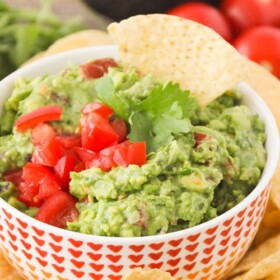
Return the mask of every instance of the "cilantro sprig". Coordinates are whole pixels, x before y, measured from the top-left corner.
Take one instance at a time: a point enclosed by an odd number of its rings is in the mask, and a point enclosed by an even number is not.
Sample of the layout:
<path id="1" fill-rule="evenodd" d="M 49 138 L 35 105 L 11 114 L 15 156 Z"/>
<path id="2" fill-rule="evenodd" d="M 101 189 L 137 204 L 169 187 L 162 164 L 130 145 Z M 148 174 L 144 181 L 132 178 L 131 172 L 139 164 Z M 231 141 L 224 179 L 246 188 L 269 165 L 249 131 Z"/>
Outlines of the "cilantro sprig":
<path id="1" fill-rule="evenodd" d="M 96 82 L 97 97 L 104 103 L 113 109 L 117 115 L 126 121 L 130 124 L 130 132 L 128 137 L 132 142 L 141 141 L 145 141 L 146 143 L 148 152 L 156 151 L 160 147 L 166 145 L 172 141 L 176 135 L 178 135 L 189 132 L 191 128 L 191 124 L 189 118 L 190 116 L 197 106 L 196 100 L 189 95 L 189 91 L 185 91 L 180 88 L 179 84 L 170 82 L 163 84 L 159 84 L 154 87 L 144 100 L 137 102 L 132 102 L 132 99 L 125 97 L 119 93 L 112 80 L 109 76 L 105 76 Z"/>

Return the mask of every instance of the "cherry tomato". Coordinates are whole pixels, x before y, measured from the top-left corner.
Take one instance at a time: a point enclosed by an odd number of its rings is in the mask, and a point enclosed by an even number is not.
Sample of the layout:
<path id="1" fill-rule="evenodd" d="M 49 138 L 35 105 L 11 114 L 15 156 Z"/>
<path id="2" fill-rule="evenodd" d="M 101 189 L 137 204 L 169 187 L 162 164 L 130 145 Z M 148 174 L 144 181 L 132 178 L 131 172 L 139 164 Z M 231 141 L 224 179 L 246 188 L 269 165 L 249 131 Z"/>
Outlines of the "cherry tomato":
<path id="1" fill-rule="evenodd" d="M 109 67 L 115 67 L 118 65 L 117 64 L 114 59 L 108 58 L 104 58 L 102 59 L 98 59 L 85 64 L 82 64 L 80 67 L 83 73 L 84 78 L 87 79 L 94 79 L 102 77 L 108 70 Z"/>
<path id="2" fill-rule="evenodd" d="M 262 26 L 258 27 L 255 27 L 248 30 L 241 34 L 233 43 L 233 44 L 241 54 L 258 63 L 263 66 L 268 70 L 272 72 L 276 77 L 280 78 L 280 29 L 275 27 L 267 26 Z"/>
<path id="3" fill-rule="evenodd" d="M 242 32 L 244 30 L 257 25 L 267 25 L 280 26 L 280 0 L 225 0 L 221 2 L 221 10 L 224 14 L 229 20 L 234 28 L 236 33 Z"/>
<path id="4" fill-rule="evenodd" d="M 96 102 L 94 103 L 89 103 L 83 107 L 81 111 L 83 115 L 86 115 L 93 112 L 97 113 L 105 118 L 109 118 L 114 112 L 111 108 L 100 102 Z"/>
<path id="5" fill-rule="evenodd" d="M 93 151 L 98 152 L 103 149 L 109 146 L 116 144 L 118 141 L 118 135 L 113 129 L 108 120 L 100 115 L 95 113 L 91 113 L 85 116 L 80 119 L 81 126 L 82 142 L 82 147 Z"/>
<path id="6" fill-rule="evenodd" d="M 111 125 L 114 131 L 118 134 L 119 138 L 119 143 L 121 143 L 127 139 L 127 128 L 126 124 L 124 120 L 120 118 L 115 118 L 112 122 L 111 120 Z"/>
<path id="7" fill-rule="evenodd" d="M 198 22 L 211 28 L 221 35 L 225 40 L 230 41 L 232 40 L 232 33 L 230 25 L 227 20 L 224 16 L 219 10 L 215 8 L 210 5 L 203 2 L 193 2 L 185 3 L 178 6 L 167 11 L 168 14 L 178 16 L 183 18 L 192 20 Z"/>
<path id="8" fill-rule="evenodd" d="M 47 199 L 39 209 L 35 217 L 38 220 L 51 225 L 61 228 L 65 228 L 67 223 L 77 219 L 78 215 L 78 211 L 75 206 L 77 200 L 72 196 L 63 191 L 59 191 Z"/>
<path id="9" fill-rule="evenodd" d="M 49 106 L 41 107 L 29 113 L 23 115 L 18 118 L 15 122 L 15 127 L 16 127 L 18 131 L 22 132 L 30 128 L 35 127 L 38 123 L 51 121 L 60 120 L 62 112 L 62 108 L 58 106 L 54 106 L 50 105 Z"/>

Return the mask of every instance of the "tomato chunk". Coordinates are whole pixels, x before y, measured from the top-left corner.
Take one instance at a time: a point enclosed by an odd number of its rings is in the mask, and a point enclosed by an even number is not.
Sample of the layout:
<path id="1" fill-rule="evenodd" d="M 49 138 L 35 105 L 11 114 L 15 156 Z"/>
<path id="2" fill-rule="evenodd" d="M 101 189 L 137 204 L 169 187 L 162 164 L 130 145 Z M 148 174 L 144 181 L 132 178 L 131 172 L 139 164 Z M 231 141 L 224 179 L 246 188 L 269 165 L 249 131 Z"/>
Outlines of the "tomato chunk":
<path id="1" fill-rule="evenodd" d="M 40 208 L 38 212 L 35 217 L 38 220 L 51 225 L 61 228 L 65 228 L 67 223 L 74 220 L 78 218 L 78 211 L 75 206 L 76 200 L 73 196 L 62 191 L 58 191 L 53 195 L 46 200 Z"/>
<path id="2" fill-rule="evenodd" d="M 60 179 L 62 186 L 63 190 L 68 191 L 69 191 L 70 173 L 72 171 L 73 171 L 76 165 L 76 160 L 70 155 L 66 155 L 62 157 L 58 160 L 58 161 L 54 168 L 55 172 L 55 173 Z"/>
<path id="3" fill-rule="evenodd" d="M 100 115 L 95 113 L 92 113 L 83 117 L 82 117 L 80 121 L 81 125 L 82 143 L 82 147 L 93 151 L 98 152 L 103 149 L 109 146 L 116 144 L 118 141 L 118 135 L 113 129 L 108 120 Z"/>
<path id="4" fill-rule="evenodd" d="M 195 145 L 194 147 L 196 148 L 198 146 L 206 139 L 207 135 L 207 134 L 196 132 L 194 133 Z"/>
<path id="5" fill-rule="evenodd" d="M 81 135 L 77 134 L 60 134 L 56 136 L 61 146 L 67 149 L 68 149 L 81 146 Z"/>
<path id="6" fill-rule="evenodd" d="M 105 118 L 109 118 L 114 112 L 111 108 L 100 102 L 96 102 L 94 103 L 90 103 L 84 106 L 81 111 L 83 115 L 86 115 L 93 112 L 97 113 Z"/>
<path id="7" fill-rule="evenodd" d="M 24 195 L 27 201 L 26 203 L 30 206 L 34 206 L 27 203 L 35 197 L 40 201 L 45 199 L 52 195 L 61 189 L 61 184 L 57 177 L 54 174 L 48 167 L 37 164 L 32 163 L 28 163 L 23 167 L 22 178 L 24 181 L 23 187 L 28 185 L 32 185 L 32 192 L 27 188 L 28 192 L 23 188 L 19 188 L 20 194 L 21 196 Z M 33 197 L 27 197 L 32 195 Z"/>
<path id="8" fill-rule="evenodd" d="M 146 163 L 146 143 L 144 142 L 134 142 L 136 143 L 132 143 L 129 148 L 129 153 L 128 158 L 129 164 L 135 164 L 140 166 Z"/>
<path id="9" fill-rule="evenodd" d="M 17 198 L 22 202 L 27 205 L 33 207 L 38 207 L 42 204 L 42 200 L 41 200 L 38 198 L 39 186 L 38 184 L 31 182 L 21 182 L 18 187 L 19 193 Z"/>
<path id="10" fill-rule="evenodd" d="M 120 118 L 115 118 L 111 123 L 111 125 L 114 131 L 118 134 L 119 138 L 119 143 L 121 143 L 127 139 L 127 128 L 126 124 L 124 120 Z"/>
<path id="11" fill-rule="evenodd" d="M 18 118 L 15 122 L 15 126 L 18 131 L 22 132 L 28 129 L 35 127 L 38 123 L 52 121 L 60 120 L 62 112 L 62 108 L 59 106 L 48 105 L 50 106 L 41 107 L 29 113 L 23 115 Z"/>
<path id="12" fill-rule="evenodd" d="M 18 186 L 22 181 L 22 169 L 16 169 L 8 171 L 3 174 L 3 178 L 4 180 L 12 183 L 16 186 Z"/>
<path id="13" fill-rule="evenodd" d="M 76 147 L 75 150 L 77 153 L 80 159 L 84 162 L 86 162 L 98 157 L 99 155 L 96 153 L 90 150 L 80 147 Z"/>
<path id="14" fill-rule="evenodd" d="M 83 73 L 83 75 L 85 79 L 94 79 L 102 77 L 108 70 L 109 67 L 116 67 L 117 65 L 116 61 L 110 58 L 105 58 L 101 59 L 98 59 L 85 64 L 82 64 L 80 67 Z"/>
<path id="15" fill-rule="evenodd" d="M 60 143 L 56 136 L 54 129 L 49 125 L 47 124 L 39 124 L 32 130 L 31 135 L 31 141 L 35 148 L 31 161 L 34 163 L 53 167 L 61 156 L 60 145 Z"/>

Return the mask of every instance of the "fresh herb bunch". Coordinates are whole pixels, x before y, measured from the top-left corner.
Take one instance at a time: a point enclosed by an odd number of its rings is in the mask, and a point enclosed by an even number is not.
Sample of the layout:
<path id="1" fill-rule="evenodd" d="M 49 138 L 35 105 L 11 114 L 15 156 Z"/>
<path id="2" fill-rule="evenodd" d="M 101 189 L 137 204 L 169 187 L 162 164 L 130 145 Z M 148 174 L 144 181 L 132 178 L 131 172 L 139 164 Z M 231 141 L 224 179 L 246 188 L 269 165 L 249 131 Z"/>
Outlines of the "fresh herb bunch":
<path id="1" fill-rule="evenodd" d="M 63 22 L 52 13 L 52 0 L 41 0 L 42 6 L 39 12 L 34 10 L 22 9 L 17 9 L 9 7 L 3 0 L 0 0 L 0 80 L 16 69 L 29 58 L 38 53 L 48 48 L 56 40 L 69 34 L 77 31 L 83 29 L 81 21 L 77 18 L 67 22 Z"/>

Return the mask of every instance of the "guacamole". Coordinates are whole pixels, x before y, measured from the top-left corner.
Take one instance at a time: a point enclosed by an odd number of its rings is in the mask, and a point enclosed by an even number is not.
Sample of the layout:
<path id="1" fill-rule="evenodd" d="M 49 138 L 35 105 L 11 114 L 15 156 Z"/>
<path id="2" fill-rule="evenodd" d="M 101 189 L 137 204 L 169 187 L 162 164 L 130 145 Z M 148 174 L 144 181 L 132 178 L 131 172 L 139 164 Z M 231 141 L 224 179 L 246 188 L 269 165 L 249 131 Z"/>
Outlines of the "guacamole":
<path id="1" fill-rule="evenodd" d="M 83 79 L 80 67 L 72 66 L 67 70 L 54 75 L 31 79 L 19 79 L 10 98 L 6 101 L 0 127 L 1 134 L 0 141 L 0 175 L 11 169 L 22 167 L 29 160 L 34 148 L 30 140 L 30 131 L 22 133 L 17 132 L 13 125 L 16 118 L 39 107 L 55 103 L 63 108 L 62 120 L 51 124 L 58 133 L 73 133 L 77 131 L 82 108 L 88 103 L 98 100 L 113 108 L 116 115 L 126 121 L 129 127 L 128 138 L 132 141 L 145 141 L 147 145 L 147 161 L 141 165 L 116 166 L 109 170 L 91 167 L 84 170 L 71 172 L 69 191 L 77 200 L 76 207 L 79 214 L 76 219 L 67 223 L 67 230 L 103 236 L 118 236 L 122 237 L 156 235 L 188 228 L 212 219 L 230 209 L 245 198 L 253 189 L 260 179 L 266 160 L 266 153 L 264 145 L 266 139 L 264 125 L 257 115 L 252 114 L 249 108 L 241 104 L 241 98 L 237 92 L 229 91 L 204 108 L 199 108 L 191 97 L 184 106 L 185 96 L 181 95 L 168 107 L 172 95 L 184 94 L 178 86 L 170 83 L 162 84 L 149 76 L 141 77 L 132 69 L 125 72 L 122 68 L 111 68 L 105 76 L 99 79 Z M 25 206 L 17 200 L 17 188 L 11 182 L 5 182 L 3 175 L 0 187 L 0 196 L 16 207 L 28 214 L 34 216 L 34 208 Z"/>

